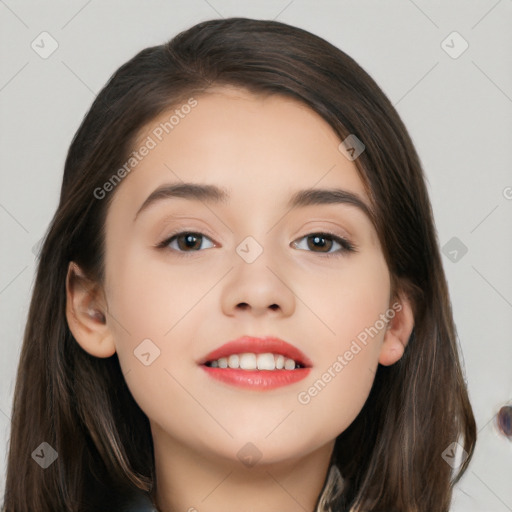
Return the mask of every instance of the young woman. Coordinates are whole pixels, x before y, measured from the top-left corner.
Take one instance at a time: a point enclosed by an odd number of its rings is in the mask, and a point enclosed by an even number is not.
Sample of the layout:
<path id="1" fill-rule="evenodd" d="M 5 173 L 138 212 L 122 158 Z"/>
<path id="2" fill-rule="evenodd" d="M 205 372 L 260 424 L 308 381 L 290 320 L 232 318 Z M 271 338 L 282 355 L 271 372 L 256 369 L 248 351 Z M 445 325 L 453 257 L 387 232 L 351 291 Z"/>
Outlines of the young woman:
<path id="1" fill-rule="evenodd" d="M 380 88 L 354 60 L 324 40 L 301 29 L 273 21 L 233 18 L 200 23 L 163 45 L 145 49 L 119 68 L 97 97 L 72 142 L 65 165 L 60 202 L 42 248 L 16 383 L 4 508 L 5 512 L 137 510 L 138 497 L 159 511 L 449 511 L 453 486 L 470 464 L 477 432 L 461 368 L 449 298 L 421 165 L 405 126 Z"/>

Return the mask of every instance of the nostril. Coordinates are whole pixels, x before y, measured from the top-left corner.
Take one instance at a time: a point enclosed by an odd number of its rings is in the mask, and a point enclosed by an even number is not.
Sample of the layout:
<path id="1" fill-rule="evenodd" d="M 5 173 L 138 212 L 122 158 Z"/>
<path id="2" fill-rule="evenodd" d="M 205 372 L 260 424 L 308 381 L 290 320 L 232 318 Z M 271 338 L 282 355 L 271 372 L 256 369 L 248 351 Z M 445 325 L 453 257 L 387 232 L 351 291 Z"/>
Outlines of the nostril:
<path id="1" fill-rule="evenodd" d="M 251 308 L 249 307 L 251 306 L 247 303 L 240 303 L 236 306 L 239 308 L 243 310 Z M 280 308 L 280 306 L 276 304 L 273 304 L 269 306 L 270 309 L 275 310 L 279 310 Z"/>

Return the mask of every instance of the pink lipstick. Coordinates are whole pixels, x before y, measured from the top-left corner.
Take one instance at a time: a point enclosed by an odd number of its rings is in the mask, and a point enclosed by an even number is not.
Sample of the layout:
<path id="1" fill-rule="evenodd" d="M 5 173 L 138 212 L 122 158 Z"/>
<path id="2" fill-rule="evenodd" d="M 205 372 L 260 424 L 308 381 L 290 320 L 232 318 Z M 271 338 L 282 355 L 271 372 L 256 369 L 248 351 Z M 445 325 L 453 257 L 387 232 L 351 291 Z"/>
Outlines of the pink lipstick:
<path id="1" fill-rule="evenodd" d="M 311 371 L 312 363 L 302 351 L 290 344 L 278 338 L 270 337 L 259 338 L 247 336 L 242 337 L 227 343 L 203 357 L 198 363 L 208 375 L 215 379 L 234 386 L 258 390 L 269 390 L 295 383 L 305 378 Z"/>

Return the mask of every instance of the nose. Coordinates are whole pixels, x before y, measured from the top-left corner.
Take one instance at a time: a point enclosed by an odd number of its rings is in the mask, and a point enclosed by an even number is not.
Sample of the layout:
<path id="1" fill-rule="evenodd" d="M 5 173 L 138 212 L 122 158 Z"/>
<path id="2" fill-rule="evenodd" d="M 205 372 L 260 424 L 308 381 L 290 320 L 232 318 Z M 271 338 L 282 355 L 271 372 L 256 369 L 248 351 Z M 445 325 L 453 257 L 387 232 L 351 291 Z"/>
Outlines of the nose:
<path id="1" fill-rule="evenodd" d="M 233 259 L 234 268 L 227 276 L 222 291 L 221 302 L 223 313 L 229 316 L 248 315 L 255 317 L 266 315 L 286 317 L 292 315 L 295 309 L 295 296 L 287 279 L 287 274 L 282 265 L 279 265 L 275 258 L 269 258 L 269 251 L 265 250 L 252 264 L 245 261 L 236 254 Z"/>

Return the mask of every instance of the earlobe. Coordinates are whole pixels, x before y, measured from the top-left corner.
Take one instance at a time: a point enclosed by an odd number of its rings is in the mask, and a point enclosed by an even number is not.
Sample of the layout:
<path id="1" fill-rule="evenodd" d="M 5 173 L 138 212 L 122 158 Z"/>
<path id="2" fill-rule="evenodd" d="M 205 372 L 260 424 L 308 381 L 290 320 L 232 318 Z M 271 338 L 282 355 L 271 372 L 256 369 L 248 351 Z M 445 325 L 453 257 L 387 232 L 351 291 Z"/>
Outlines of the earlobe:
<path id="1" fill-rule="evenodd" d="M 389 307 L 389 316 L 394 312 L 393 316 L 389 321 L 384 338 L 378 362 L 386 367 L 395 363 L 402 357 L 414 327 L 414 315 L 412 305 L 408 297 L 404 294 L 400 294 L 398 299 Z"/>
<path id="2" fill-rule="evenodd" d="M 106 319 L 106 303 L 102 296 L 100 287 L 86 277 L 78 265 L 70 261 L 66 278 L 66 316 L 69 328 L 78 344 L 87 352 L 93 356 L 103 358 L 112 356 L 115 352 L 115 343 Z"/>

